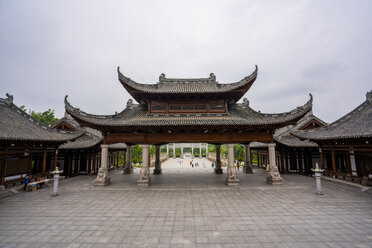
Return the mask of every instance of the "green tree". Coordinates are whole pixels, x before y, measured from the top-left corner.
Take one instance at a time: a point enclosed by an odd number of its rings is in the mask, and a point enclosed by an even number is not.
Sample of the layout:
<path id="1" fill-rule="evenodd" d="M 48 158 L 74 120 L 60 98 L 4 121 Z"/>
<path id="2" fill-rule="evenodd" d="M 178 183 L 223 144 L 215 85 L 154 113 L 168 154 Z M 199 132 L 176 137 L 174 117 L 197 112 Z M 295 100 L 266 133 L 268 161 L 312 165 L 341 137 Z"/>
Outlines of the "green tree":
<path id="1" fill-rule="evenodd" d="M 55 115 L 54 110 L 49 109 L 46 111 L 42 112 L 38 112 L 29 109 L 27 113 L 35 119 L 47 125 L 52 124 L 59 120 L 59 119 L 55 117 Z M 25 105 L 21 105 L 23 106 L 20 106 L 20 109 L 26 112 L 27 112 L 27 108 L 26 110 Z"/>

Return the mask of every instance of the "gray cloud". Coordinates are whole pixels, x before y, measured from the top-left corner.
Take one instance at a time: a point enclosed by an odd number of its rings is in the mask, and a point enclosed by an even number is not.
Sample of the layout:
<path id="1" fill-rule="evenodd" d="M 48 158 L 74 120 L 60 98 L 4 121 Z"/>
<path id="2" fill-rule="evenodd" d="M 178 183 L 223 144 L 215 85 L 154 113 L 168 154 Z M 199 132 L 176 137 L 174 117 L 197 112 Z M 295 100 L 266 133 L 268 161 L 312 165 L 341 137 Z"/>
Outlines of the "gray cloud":
<path id="1" fill-rule="evenodd" d="M 52 107 L 60 118 L 64 113 L 63 98 L 67 93 L 72 104 L 90 113 L 109 114 L 124 108 L 129 96 L 117 80 L 116 67 L 120 66 L 123 73 L 138 82 L 155 83 L 162 71 L 169 77 L 207 77 L 212 71 L 221 83 L 237 81 L 253 72 L 255 63 L 259 66 L 259 77 L 246 96 L 254 107 L 264 112 L 276 112 L 287 111 L 307 101 L 309 92 L 314 94 L 314 113 L 328 122 L 333 121 L 346 113 L 364 101 L 366 92 L 371 89 L 369 74 L 372 70 L 372 40 L 371 1 L 350 1 L 346 0 L 319 1 L 171 1 L 14 1 L 0 1 L 0 92 L 4 97 L 6 92 L 14 94 L 16 103 L 40 111 Z"/>

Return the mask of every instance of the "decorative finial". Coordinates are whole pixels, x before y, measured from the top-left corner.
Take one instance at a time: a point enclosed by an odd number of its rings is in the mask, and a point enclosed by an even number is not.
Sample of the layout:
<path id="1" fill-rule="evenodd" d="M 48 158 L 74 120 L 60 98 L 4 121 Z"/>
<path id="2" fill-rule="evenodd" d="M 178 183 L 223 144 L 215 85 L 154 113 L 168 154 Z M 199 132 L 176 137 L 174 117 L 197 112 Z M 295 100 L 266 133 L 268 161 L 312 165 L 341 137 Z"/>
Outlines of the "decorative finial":
<path id="1" fill-rule="evenodd" d="M 131 99 L 130 98 L 127 102 L 127 107 L 129 108 L 133 106 L 133 100 Z"/>
<path id="2" fill-rule="evenodd" d="M 368 92 L 367 92 L 366 96 L 366 100 L 369 102 L 371 102 L 372 100 L 372 90 Z"/>
<path id="3" fill-rule="evenodd" d="M 246 106 L 249 106 L 249 102 L 247 98 L 245 98 L 244 97 L 243 102 Z"/>
<path id="4" fill-rule="evenodd" d="M 6 92 L 7 100 L 8 105 L 11 105 L 13 102 L 13 95 L 11 95 L 7 93 Z"/>
<path id="5" fill-rule="evenodd" d="M 214 73 L 210 73 L 210 77 L 209 78 L 215 81 L 216 79 L 216 77 Z"/>
<path id="6" fill-rule="evenodd" d="M 161 74 L 159 77 L 159 82 L 163 80 L 164 78 L 165 80 L 165 75 L 166 74 L 162 73 Z"/>

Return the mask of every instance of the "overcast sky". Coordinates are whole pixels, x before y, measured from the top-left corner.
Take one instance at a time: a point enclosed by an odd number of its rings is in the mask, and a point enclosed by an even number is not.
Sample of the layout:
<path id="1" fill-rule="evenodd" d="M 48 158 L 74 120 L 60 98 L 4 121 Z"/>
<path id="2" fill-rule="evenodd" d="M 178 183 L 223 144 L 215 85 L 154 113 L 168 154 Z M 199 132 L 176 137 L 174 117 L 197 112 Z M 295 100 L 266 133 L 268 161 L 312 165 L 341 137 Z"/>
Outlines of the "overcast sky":
<path id="1" fill-rule="evenodd" d="M 313 110 L 314 114 L 327 122 L 331 122 L 341 117 L 364 101 L 366 92 L 372 89 L 372 0 L 334 0 L 252 1 L 248 0 L 210 1 L 75 1 L 32 1 L 0 0 L 0 97 L 5 99 L 5 93 L 13 94 L 15 103 L 37 111 L 43 111 L 50 108 L 55 110 L 58 118 L 64 115 L 64 96 L 69 95 L 70 104 L 89 113 L 100 114 L 112 114 L 125 108 L 129 95 L 118 81 L 116 69 L 119 65 L 122 73 L 139 83 L 157 83 L 160 73 L 165 73 L 167 77 L 208 77 L 212 71 L 220 83 L 229 83 L 238 81 L 253 72 L 255 63 L 259 69 L 258 78 L 246 95 L 253 108 L 262 112 L 286 112 L 309 100 L 309 92 L 314 95 Z"/>

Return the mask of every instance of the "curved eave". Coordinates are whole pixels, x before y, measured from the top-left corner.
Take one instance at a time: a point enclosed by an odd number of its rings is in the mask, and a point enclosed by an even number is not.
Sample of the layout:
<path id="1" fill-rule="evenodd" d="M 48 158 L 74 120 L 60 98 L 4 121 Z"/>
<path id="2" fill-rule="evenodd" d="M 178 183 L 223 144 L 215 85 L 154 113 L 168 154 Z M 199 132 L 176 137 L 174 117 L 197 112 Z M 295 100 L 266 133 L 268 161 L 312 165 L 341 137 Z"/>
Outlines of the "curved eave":
<path id="1" fill-rule="evenodd" d="M 179 116 L 157 117 L 150 117 L 145 114 L 147 110 L 133 106 L 128 107 L 119 114 L 107 116 L 87 114 L 79 109 L 72 107 L 65 98 L 66 112 L 68 113 L 83 126 L 89 126 L 98 129 L 103 129 L 109 127 L 162 127 L 185 126 L 189 127 L 198 126 L 224 126 L 249 127 L 258 126 L 256 127 L 271 126 L 270 130 L 273 129 L 295 123 L 308 112 L 311 111 L 312 105 L 312 96 L 309 101 L 304 105 L 289 112 L 278 114 L 265 114 L 257 112 L 248 107 L 245 107 L 240 104 L 232 108 L 229 116 L 201 116 L 197 117 L 193 116 Z"/>
<path id="2" fill-rule="evenodd" d="M 67 101 L 68 95 L 66 95 L 64 100 L 65 106 L 65 111 L 73 117 L 80 125 L 93 127 L 95 126 L 94 123 L 85 120 L 88 119 L 93 119 L 99 120 L 111 118 L 116 115 L 97 115 L 89 114 L 83 111 L 78 108 L 73 107 L 68 101 L 68 99 Z M 88 124 L 93 124 L 93 126 L 91 125 Z"/>
<path id="3" fill-rule="evenodd" d="M 249 89 L 257 78 L 258 68 L 256 64 L 254 71 L 248 76 L 244 78 L 238 82 L 227 84 L 221 84 L 214 81 L 216 85 L 216 88 L 200 92 L 201 91 L 189 91 L 185 90 L 181 91 L 168 91 L 163 89 L 159 89 L 159 84 L 142 84 L 138 83 L 123 75 L 120 71 L 120 67 L 117 68 L 118 74 L 118 78 L 123 86 L 132 96 L 138 103 L 144 96 L 148 96 L 152 94 L 160 94 L 169 95 L 178 94 L 182 95 L 186 94 L 215 94 L 213 95 L 224 94 L 225 98 L 227 93 L 230 98 L 238 101 Z M 206 79 L 190 79 L 190 81 L 201 80 L 206 81 L 210 81 L 210 78 Z M 168 81 L 172 81 L 172 79 L 162 79 Z M 186 79 L 173 79 L 176 80 L 188 80 Z"/>
<path id="4" fill-rule="evenodd" d="M 288 125 L 292 124 L 296 124 L 298 120 L 299 120 L 309 112 L 312 110 L 312 106 L 313 98 L 312 94 L 309 94 L 310 98 L 307 103 L 292 110 L 288 112 L 274 114 L 268 113 L 261 113 L 256 111 L 251 108 L 248 107 L 251 111 L 260 116 L 264 118 L 270 118 L 270 117 L 275 119 L 279 121 L 276 122 L 274 121 L 269 124 L 284 124 Z M 282 125 L 280 126 L 284 126 L 286 125 Z"/>

